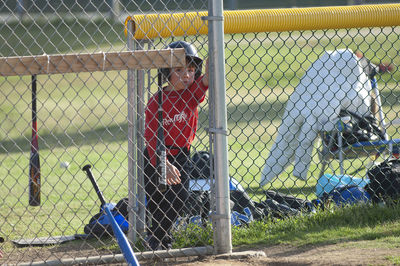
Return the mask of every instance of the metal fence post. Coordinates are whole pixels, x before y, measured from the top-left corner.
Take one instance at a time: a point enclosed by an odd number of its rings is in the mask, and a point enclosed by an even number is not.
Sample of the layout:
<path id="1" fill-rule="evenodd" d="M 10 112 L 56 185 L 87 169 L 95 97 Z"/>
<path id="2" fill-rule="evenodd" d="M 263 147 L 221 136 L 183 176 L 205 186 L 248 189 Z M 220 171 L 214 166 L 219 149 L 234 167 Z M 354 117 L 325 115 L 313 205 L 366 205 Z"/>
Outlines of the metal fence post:
<path id="1" fill-rule="evenodd" d="M 209 47 L 210 67 L 209 71 L 210 75 L 210 101 L 214 101 L 211 106 L 219 106 L 213 110 L 214 117 L 210 119 L 215 123 L 210 129 L 210 133 L 214 135 L 213 142 L 214 154 L 214 166 L 216 205 L 216 212 L 214 216 L 214 220 L 216 228 L 214 237 L 215 241 L 214 246 L 216 253 L 231 253 L 232 249 L 231 236 L 230 211 L 229 200 L 230 200 L 229 191 L 228 157 L 227 140 L 227 119 L 225 77 L 225 68 L 223 16 L 223 0 L 211 0 L 209 3 L 208 21 L 209 19 Z"/>
<path id="2" fill-rule="evenodd" d="M 144 141 L 144 130 L 145 126 L 144 122 L 145 106 L 145 70 L 137 70 L 137 99 L 136 97 L 137 105 L 137 109 L 136 116 L 137 128 L 136 138 L 137 144 L 137 154 L 139 155 L 137 159 L 137 198 L 138 202 L 137 207 L 137 211 L 138 219 L 136 220 L 137 224 L 136 225 L 138 234 L 144 235 L 146 229 L 145 226 L 146 222 L 145 215 L 146 215 L 145 208 L 146 208 L 145 203 L 144 178 L 144 159 L 141 155 L 145 148 Z M 136 47 L 136 50 L 143 50 L 144 46 L 147 41 L 141 40 Z M 148 71 L 146 75 L 150 75 L 150 71 Z"/>
<path id="3" fill-rule="evenodd" d="M 135 70 L 129 68 L 127 72 L 128 78 L 127 76 L 128 114 L 128 174 L 128 190 L 129 206 L 134 206 L 133 209 L 135 211 L 129 210 L 129 220 L 130 222 L 129 227 L 128 238 L 131 242 L 136 243 L 136 229 L 137 197 L 136 199 L 137 191 L 137 138 L 136 111 L 136 102 L 137 98 L 135 86 Z M 128 23 L 127 45 L 129 50 L 133 51 L 134 49 L 133 31 L 132 22 Z"/>

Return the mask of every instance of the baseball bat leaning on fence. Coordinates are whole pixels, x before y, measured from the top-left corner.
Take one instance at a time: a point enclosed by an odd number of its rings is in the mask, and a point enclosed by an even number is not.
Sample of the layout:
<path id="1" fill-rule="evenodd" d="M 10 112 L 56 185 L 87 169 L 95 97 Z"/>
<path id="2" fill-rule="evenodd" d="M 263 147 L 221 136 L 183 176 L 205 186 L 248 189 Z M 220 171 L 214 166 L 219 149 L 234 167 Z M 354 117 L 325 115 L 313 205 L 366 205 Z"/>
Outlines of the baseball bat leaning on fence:
<path id="1" fill-rule="evenodd" d="M 81 170 L 85 171 L 93 186 L 99 198 L 108 218 L 109 218 L 116 239 L 125 259 L 129 265 L 139 265 L 136 257 L 130 245 L 128 240 L 118 224 L 115 219 L 109 207 L 106 203 L 103 195 L 97 184 L 97 183 L 92 174 L 91 170 L 91 165 L 85 165 Z"/>
<path id="2" fill-rule="evenodd" d="M 40 206 L 40 199 L 41 193 L 40 195 L 41 179 L 40 168 L 39 149 L 38 145 L 37 122 L 37 76 L 32 74 L 32 129 L 31 150 L 29 164 L 29 206 Z"/>
<path id="3" fill-rule="evenodd" d="M 160 191 L 163 192 L 167 190 L 166 165 L 166 149 L 164 136 L 163 121 L 163 108 L 162 104 L 163 102 L 162 79 L 162 75 L 163 74 L 159 73 L 158 78 L 158 124 L 157 139 L 156 148 L 157 164 L 156 168 L 159 176 L 158 184 L 157 184 Z"/>

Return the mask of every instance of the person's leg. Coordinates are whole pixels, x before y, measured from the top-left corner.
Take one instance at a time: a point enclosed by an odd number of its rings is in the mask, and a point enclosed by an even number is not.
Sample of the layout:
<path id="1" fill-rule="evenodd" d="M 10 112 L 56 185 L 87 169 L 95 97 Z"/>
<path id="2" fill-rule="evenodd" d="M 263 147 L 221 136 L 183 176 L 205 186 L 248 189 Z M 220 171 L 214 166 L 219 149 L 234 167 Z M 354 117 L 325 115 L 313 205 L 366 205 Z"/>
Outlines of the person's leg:
<path id="1" fill-rule="evenodd" d="M 170 231 L 173 224 L 177 219 L 184 206 L 184 202 L 188 199 L 188 194 L 189 182 L 188 171 L 185 166 L 188 159 L 189 154 L 182 156 L 181 154 L 175 157 L 169 155 L 167 159 L 181 171 L 181 184 L 169 186 L 169 187 L 165 193 L 161 193 L 156 186 L 157 174 L 155 168 L 150 163 L 147 156 L 145 156 L 145 188 L 147 200 L 147 208 L 152 217 L 151 224 L 149 231 L 149 235 L 155 239 L 151 241 L 154 247 L 158 243 L 163 242 L 163 248 L 169 248 L 171 243 Z M 151 247 L 153 249 L 157 249 L 152 247 Z"/>
<path id="2" fill-rule="evenodd" d="M 160 208 L 165 211 L 165 216 L 160 222 L 161 225 L 160 228 L 164 234 L 161 240 L 163 248 L 170 248 L 172 239 L 170 235 L 170 231 L 176 221 L 181 213 L 189 196 L 188 192 L 189 188 L 189 176 L 190 170 L 187 163 L 189 158 L 189 154 L 182 153 L 175 157 L 169 157 L 170 162 L 176 166 L 180 170 L 181 176 L 181 183 L 177 185 L 170 186 L 165 195 L 165 199 L 164 199 Z"/>
<path id="3" fill-rule="evenodd" d="M 162 235 L 160 237 L 160 222 L 163 218 L 164 214 L 160 207 L 164 197 L 164 195 L 158 190 L 156 181 L 158 177 L 156 170 L 150 162 L 148 158 L 147 149 L 144 153 L 144 181 L 147 204 L 146 207 L 150 215 L 150 226 L 148 229 L 147 245 L 148 245 L 150 249 L 154 250 L 158 249 L 161 241 Z M 157 232 L 158 236 L 155 236 Z"/>
<path id="4" fill-rule="evenodd" d="M 162 248 L 166 249 L 170 248 L 170 245 L 172 241 L 170 234 L 170 232 L 179 215 L 180 210 L 182 209 L 183 203 L 182 199 L 180 197 L 180 191 L 182 191 L 182 184 L 170 186 L 165 195 L 165 197 L 160 203 L 160 210 L 162 210 L 163 214 L 159 222 L 159 226 L 155 229 L 154 234 L 162 243 Z"/>

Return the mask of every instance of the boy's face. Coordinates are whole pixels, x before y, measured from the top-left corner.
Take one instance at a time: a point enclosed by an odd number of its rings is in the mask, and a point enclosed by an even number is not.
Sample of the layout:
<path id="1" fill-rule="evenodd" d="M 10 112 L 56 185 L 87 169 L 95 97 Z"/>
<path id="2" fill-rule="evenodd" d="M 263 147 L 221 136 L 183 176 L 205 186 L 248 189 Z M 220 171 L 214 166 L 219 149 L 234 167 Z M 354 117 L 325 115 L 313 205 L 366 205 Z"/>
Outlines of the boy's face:
<path id="1" fill-rule="evenodd" d="M 169 79 L 169 86 L 171 90 L 181 90 L 186 88 L 191 85 L 194 81 L 195 74 L 196 70 L 195 66 L 191 64 L 184 68 L 172 68 L 171 71 Z"/>

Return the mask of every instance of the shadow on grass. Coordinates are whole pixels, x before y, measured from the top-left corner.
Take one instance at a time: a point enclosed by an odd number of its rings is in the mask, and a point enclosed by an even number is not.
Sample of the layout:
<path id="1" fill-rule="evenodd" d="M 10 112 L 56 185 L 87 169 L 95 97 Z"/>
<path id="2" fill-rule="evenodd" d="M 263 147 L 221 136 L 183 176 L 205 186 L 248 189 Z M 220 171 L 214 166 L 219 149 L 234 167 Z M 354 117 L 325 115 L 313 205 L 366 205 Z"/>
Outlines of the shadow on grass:
<path id="1" fill-rule="evenodd" d="M 109 46 L 111 47 L 125 43 L 125 39 L 123 31 L 124 27 L 123 23 L 117 23 L 111 20 L 103 19 L 90 20 L 86 19 L 74 19 L 70 18 L 60 19 L 59 18 L 51 21 L 44 20 L 33 23 L 31 21 L 21 22 L 14 22 L 6 24 L 0 24 L 0 36 L 7 36 L 7 42 L 0 47 L 0 52 L 2 56 L 11 56 L 36 55 L 45 53 L 49 54 L 68 53 L 75 51 L 87 50 L 90 47 Z"/>
<path id="2" fill-rule="evenodd" d="M 108 143 L 118 141 L 127 141 L 127 123 L 117 125 L 113 125 L 106 127 L 99 127 L 89 131 L 80 131 L 69 133 L 49 133 L 41 134 L 39 131 L 39 149 L 48 149 L 56 147 L 65 147 L 76 146 L 100 143 Z M 278 101 L 270 102 L 266 101 L 260 104 L 255 102 L 251 104 L 241 104 L 237 105 L 229 104 L 227 107 L 227 115 L 229 126 L 232 130 L 239 123 L 246 123 L 257 122 L 261 124 L 270 125 L 273 120 L 280 120 L 285 108 L 286 101 Z M 12 153 L 30 150 L 30 136 L 22 136 L 9 140 L 4 140 L 0 141 L 0 153 Z M 392 106 L 398 104 L 397 98 L 400 96 L 390 91 L 382 91 L 382 97 L 388 100 L 382 101 L 387 105 Z M 204 125 L 208 125 L 208 117 L 209 113 L 208 108 L 203 108 L 199 115 L 200 126 Z M 284 187 L 278 189 L 284 193 L 289 190 Z M 305 192 L 299 190 L 298 192 Z M 289 189 L 293 192 L 292 188 Z"/>
<path id="3" fill-rule="evenodd" d="M 66 147 L 77 146 L 101 143 L 107 143 L 125 141 L 128 139 L 128 127 L 126 122 L 105 127 L 98 127 L 92 130 L 71 132 L 43 133 L 39 132 L 39 148 L 40 150 L 58 147 Z M 270 103 L 266 102 L 262 104 L 255 104 L 249 105 L 243 104 L 236 106 L 230 105 L 227 110 L 230 127 L 234 127 L 236 123 L 243 122 L 249 122 L 256 118 L 258 122 L 269 121 L 276 118 L 280 113 L 277 114 L 277 110 L 283 111 L 283 107 L 284 103 L 279 102 Z M 4 153 L 25 152 L 30 150 L 30 136 L 22 136 L 8 140 L 4 140 L 0 141 L 0 153 Z M 199 114 L 199 126 L 206 125 L 208 126 L 208 108 L 204 108 Z M 241 117 L 250 115 L 249 119 L 245 120 Z"/>
<path id="4" fill-rule="evenodd" d="M 127 132 L 128 132 L 126 123 L 121 125 L 115 125 L 108 127 L 101 127 L 88 131 L 69 133 L 51 133 L 39 134 L 39 150 L 53 149 L 57 147 L 67 148 L 70 147 L 77 147 L 85 145 L 95 145 L 100 143 L 104 144 L 114 142 L 125 141 L 128 139 Z M 22 136 L 10 140 L 0 141 L 0 154 L 20 152 L 26 152 L 30 151 L 30 137 Z"/>

